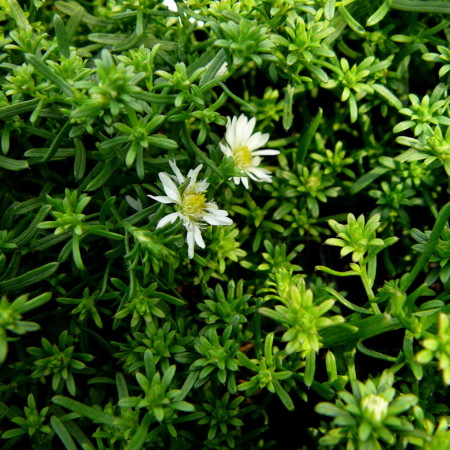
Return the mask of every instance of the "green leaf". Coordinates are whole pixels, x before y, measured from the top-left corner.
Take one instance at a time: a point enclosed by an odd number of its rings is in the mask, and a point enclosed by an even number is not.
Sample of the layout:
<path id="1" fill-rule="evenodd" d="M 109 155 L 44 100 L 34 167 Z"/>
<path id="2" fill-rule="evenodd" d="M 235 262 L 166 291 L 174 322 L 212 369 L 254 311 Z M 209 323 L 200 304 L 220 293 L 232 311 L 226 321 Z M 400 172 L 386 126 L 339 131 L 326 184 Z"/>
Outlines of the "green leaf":
<path id="1" fill-rule="evenodd" d="M 324 13 L 325 17 L 329 22 L 332 18 L 333 19 L 335 12 L 335 6 L 336 0 L 327 0 L 325 5 L 324 8 Z"/>
<path id="2" fill-rule="evenodd" d="M 288 84 L 285 89 L 284 107 L 283 112 L 283 127 L 287 132 L 291 128 L 293 121 L 293 115 L 292 111 L 293 101 L 293 96 L 295 91 L 295 87 L 291 86 Z"/>
<path id="3" fill-rule="evenodd" d="M 48 302 L 51 298 L 52 297 L 52 293 L 48 292 L 40 295 L 26 302 L 18 311 L 20 313 L 25 313 L 37 308 Z"/>
<path id="4" fill-rule="evenodd" d="M 47 215 L 51 209 L 51 205 L 43 205 L 33 219 L 29 226 L 18 236 L 11 242 L 22 248 L 26 244 L 33 239 L 33 237 L 39 232 L 38 225 Z"/>
<path id="5" fill-rule="evenodd" d="M 52 82 L 68 97 L 73 97 L 72 87 L 64 80 L 52 70 L 52 68 L 44 63 L 42 59 L 35 55 L 29 54 L 25 54 L 25 58 L 27 62 L 34 66 L 39 73 Z"/>
<path id="6" fill-rule="evenodd" d="M 16 22 L 18 28 L 23 30 L 30 26 L 30 25 L 27 18 L 19 4 L 16 0 L 6 0 L 9 5 L 13 17 Z"/>
<path id="7" fill-rule="evenodd" d="M 314 351 L 309 351 L 306 356 L 306 362 L 304 378 L 304 382 L 307 387 L 311 387 L 312 384 L 314 380 L 315 371 L 316 367 L 316 355 Z"/>
<path id="8" fill-rule="evenodd" d="M 294 167 L 297 163 L 299 164 L 303 164 L 304 159 L 316 132 L 321 122 L 323 113 L 321 108 L 316 115 L 311 123 L 301 137 L 299 142 L 297 151 L 294 155 Z"/>
<path id="9" fill-rule="evenodd" d="M 351 310 L 357 312 L 364 314 L 370 314 L 368 315 L 374 314 L 369 310 L 355 305 L 346 299 L 338 292 L 334 289 L 329 287 L 325 287 L 324 290 L 329 293 L 340 302 L 345 306 Z"/>
<path id="10" fill-rule="evenodd" d="M 113 45 L 112 51 L 117 52 L 121 52 L 126 50 L 132 47 L 138 46 L 138 42 L 140 41 L 142 35 L 138 35 L 134 30 L 131 34 L 121 41 Z"/>
<path id="11" fill-rule="evenodd" d="M 366 26 L 372 26 L 380 22 L 386 15 L 389 11 L 392 5 L 392 0 L 385 0 L 381 6 L 368 18 L 366 22 Z"/>
<path id="12" fill-rule="evenodd" d="M 361 177 L 354 183 L 350 189 L 350 194 L 354 194 L 360 191 L 369 185 L 375 180 L 389 171 L 389 168 L 380 167 L 376 167 L 376 168 L 365 174 Z"/>
<path id="13" fill-rule="evenodd" d="M 6 170 L 15 171 L 20 171 L 29 168 L 29 165 L 27 161 L 23 160 L 17 160 L 5 157 L 5 156 L 0 155 L 0 168 L 2 168 Z"/>
<path id="14" fill-rule="evenodd" d="M 46 279 L 52 275 L 57 269 L 60 264 L 56 262 L 52 262 L 32 270 L 24 274 L 12 279 L 0 282 L 0 293 L 7 293 L 11 291 L 14 291 L 23 289 L 42 280 Z"/>
<path id="15" fill-rule="evenodd" d="M 58 14 L 54 14 L 53 23 L 58 44 L 58 50 L 61 56 L 65 56 L 63 57 L 68 58 L 70 57 L 69 43 L 69 39 L 66 30 L 65 26 L 61 18 Z"/>
<path id="16" fill-rule="evenodd" d="M 275 390 L 275 392 L 278 396 L 284 405 L 289 411 L 293 411 L 294 409 L 294 404 L 290 396 L 289 395 L 283 388 L 279 382 L 276 378 L 273 378 L 273 382 Z"/>
<path id="17" fill-rule="evenodd" d="M 344 20 L 351 29 L 357 33 L 363 36 L 366 32 L 363 26 L 355 19 L 354 19 L 345 7 L 345 6 L 342 5 L 338 7 L 338 8 Z"/>
<path id="18" fill-rule="evenodd" d="M 135 434 L 125 448 L 127 450 L 139 450 L 143 448 L 143 445 L 147 437 L 148 433 L 148 429 L 153 420 L 151 414 L 147 413 L 144 417 Z"/>
<path id="19" fill-rule="evenodd" d="M 0 119 L 4 120 L 10 117 L 34 110 L 36 106 L 40 101 L 37 97 L 36 99 L 29 100 L 6 106 L 0 108 Z"/>
<path id="20" fill-rule="evenodd" d="M 61 440 L 67 450 L 77 450 L 77 447 L 74 442 L 72 438 L 62 422 L 55 416 L 52 416 L 50 420 L 52 426 L 58 436 Z"/>
<path id="21" fill-rule="evenodd" d="M 79 402 L 66 397 L 59 395 L 57 395 L 52 398 L 52 402 L 64 408 L 68 409 L 96 422 L 102 423 L 109 426 L 113 426 L 114 422 L 119 419 L 106 413 L 102 411 L 83 404 Z"/>
<path id="22" fill-rule="evenodd" d="M 446 1 L 441 1 L 407 0 L 392 0 L 392 7 L 393 9 L 411 12 L 422 12 L 444 14 L 450 14 L 450 4 Z"/>
<path id="23" fill-rule="evenodd" d="M 75 149 L 74 172 L 74 176 L 76 180 L 81 180 L 85 174 L 86 166 L 86 159 L 87 157 L 85 148 L 81 139 L 79 138 L 74 138 Z"/>
<path id="24" fill-rule="evenodd" d="M 49 161 L 55 154 L 59 148 L 60 145 L 68 133 L 71 126 L 71 124 L 70 120 L 67 120 L 65 124 L 63 125 L 55 138 L 52 143 L 47 153 L 43 159 L 42 161 L 45 162 Z"/>
<path id="25" fill-rule="evenodd" d="M 70 16 L 80 15 L 80 9 L 82 12 L 81 20 L 85 23 L 89 25 L 96 26 L 103 28 L 107 27 L 111 25 L 111 21 L 101 17 L 94 16 L 88 13 L 80 4 L 75 2 L 71 2 L 57 1 L 56 6 L 59 10 Z"/>
<path id="26" fill-rule="evenodd" d="M 321 402 L 323 403 L 319 403 L 315 408 L 315 411 L 320 414 L 328 416 L 335 417 L 339 416 L 344 413 L 343 412 L 340 408 L 333 404 L 325 402 Z"/>
<path id="27" fill-rule="evenodd" d="M 220 49 L 218 53 L 214 57 L 208 65 L 199 82 L 199 86 L 202 87 L 208 83 L 214 80 L 218 70 L 219 70 L 226 61 L 226 55 L 224 49 Z"/>
<path id="28" fill-rule="evenodd" d="M 117 168 L 122 164 L 118 159 L 114 159 L 103 163 L 99 163 L 88 176 L 84 181 L 84 185 L 88 180 L 89 182 L 84 190 L 88 191 L 92 191 L 97 190 L 105 184 L 115 172 Z M 94 172 L 98 167 L 102 167 L 100 173 L 94 177 L 92 181 L 89 180 L 95 172 Z"/>
<path id="29" fill-rule="evenodd" d="M 382 96 L 386 101 L 397 109 L 400 110 L 403 106 L 400 100 L 393 94 L 384 86 L 380 84 L 372 84 L 371 86 L 374 90 L 376 92 Z"/>

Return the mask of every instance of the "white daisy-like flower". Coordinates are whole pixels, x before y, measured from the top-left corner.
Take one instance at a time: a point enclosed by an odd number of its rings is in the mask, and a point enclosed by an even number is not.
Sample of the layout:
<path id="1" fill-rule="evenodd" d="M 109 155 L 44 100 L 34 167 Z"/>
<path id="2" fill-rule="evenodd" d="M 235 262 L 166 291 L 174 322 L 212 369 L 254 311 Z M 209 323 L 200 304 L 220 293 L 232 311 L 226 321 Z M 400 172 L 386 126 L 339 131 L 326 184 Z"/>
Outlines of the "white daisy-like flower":
<path id="1" fill-rule="evenodd" d="M 175 175 L 170 175 L 165 172 L 160 172 L 159 177 L 161 181 L 166 195 L 164 196 L 148 196 L 161 203 L 168 204 L 172 203 L 176 205 L 177 211 L 162 218 L 158 223 L 156 228 L 160 228 L 169 223 L 174 223 L 176 219 L 180 218 L 187 231 L 186 239 L 188 246 L 188 255 L 191 260 L 194 255 L 194 248 L 195 244 L 202 248 L 206 248 L 201 233 L 201 229 L 208 225 L 232 225 L 232 219 L 228 217 L 228 211 L 218 209 L 217 204 L 213 201 L 207 203 L 205 194 L 209 185 L 206 180 L 197 181 L 197 176 L 204 165 L 199 165 L 194 169 L 189 171 L 186 178 L 184 177 L 174 161 L 168 161 Z M 189 178 L 189 182 L 182 192 L 178 189 Z"/>
<path id="2" fill-rule="evenodd" d="M 276 155 L 280 153 L 278 150 L 270 149 L 259 149 L 266 144 L 269 138 L 269 134 L 259 132 L 253 133 L 256 121 L 255 117 L 249 120 L 244 114 L 238 117 L 228 118 L 228 122 L 226 126 L 226 145 L 220 143 L 220 147 L 223 153 L 234 160 L 235 166 L 242 174 L 242 176 L 233 177 L 234 182 L 237 186 L 242 180 L 243 185 L 247 188 L 249 187 L 248 177 L 257 182 L 271 182 L 272 178 L 269 170 L 259 167 L 261 160 L 261 156 L 270 155 Z"/>

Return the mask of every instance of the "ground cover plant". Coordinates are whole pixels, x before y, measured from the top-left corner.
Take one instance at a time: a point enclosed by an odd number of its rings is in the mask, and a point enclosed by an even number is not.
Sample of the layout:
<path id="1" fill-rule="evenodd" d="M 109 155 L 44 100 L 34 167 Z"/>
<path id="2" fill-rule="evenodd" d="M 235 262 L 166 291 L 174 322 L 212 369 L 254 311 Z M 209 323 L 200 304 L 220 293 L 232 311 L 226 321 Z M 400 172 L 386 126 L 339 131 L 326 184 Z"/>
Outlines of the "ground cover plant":
<path id="1" fill-rule="evenodd" d="M 449 25 L 450 2 L 425 0 L 224 0 L 220 1 L 104 0 L 82 1 L 2 0 L 0 14 L 0 365 L 0 434 L 2 448 L 130 449 L 171 448 L 313 449 L 449 448 L 450 323 L 450 229 L 449 225 L 450 125 L 448 88 L 450 72 Z"/>

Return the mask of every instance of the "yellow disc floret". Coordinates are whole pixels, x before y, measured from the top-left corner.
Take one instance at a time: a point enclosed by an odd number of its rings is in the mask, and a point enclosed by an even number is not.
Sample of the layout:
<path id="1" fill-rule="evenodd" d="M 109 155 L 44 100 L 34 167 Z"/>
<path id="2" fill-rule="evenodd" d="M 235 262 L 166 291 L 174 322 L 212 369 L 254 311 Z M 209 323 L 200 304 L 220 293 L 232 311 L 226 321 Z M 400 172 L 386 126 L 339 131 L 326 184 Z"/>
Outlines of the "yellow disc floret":
<path id="1" fill-rule="evenodd" d="M 247 146 L 244 146 L 233 149 L 233 156 L 235 163 L 238 168 L 245 168 L 251 165 L 252 161 L 252 153 Z"/>
<path id="2" fill-rule="evenodd" d="M 206 196 L 202 193 L 186 193 L 182 196 L 181 205 L 181 212 L 188 216 L 201 217 L 203 214 L 206 207 Z"/>

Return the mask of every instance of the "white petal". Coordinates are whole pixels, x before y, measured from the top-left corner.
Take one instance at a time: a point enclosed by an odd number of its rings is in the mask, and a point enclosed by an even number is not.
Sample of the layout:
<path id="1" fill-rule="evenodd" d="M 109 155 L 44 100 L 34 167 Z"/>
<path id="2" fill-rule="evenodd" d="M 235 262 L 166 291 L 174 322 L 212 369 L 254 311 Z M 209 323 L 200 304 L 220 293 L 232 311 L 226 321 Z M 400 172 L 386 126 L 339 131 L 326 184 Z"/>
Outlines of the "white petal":
<path id="1" fill-rule="evenodd" d="M 189 171 L 187 176 L 191 179 L 191 180 L 190 184 L 194 184 L 199 173 L 203 166 L 201 163 L 199 166 L 198 166 L 194 169 Z"/>
<path id="2" fill-rule="evenodd" d="M 226 140 L 231 149 L 235 148 L 236 136 L 236 125 L 237 117 L 233 117 L 231 120 L 228 116 L 228 122 L 226 128 Z"/>
<path id="3" fill-rule="evenodd" d="M 220 148 L 223 153 L 227 156 L 230 157 L 233 155 L 231 149 L 227 146 L 221 143 L 219 143 Z"/>
<path id="4" fill-rule="evenodd" d="M 255 181 L 260 182 L 272 182 L 272 178 L 271 177 L 270 172 L 265 169 L 259 168 L 252 168 L 252 169 L 248 171 L 248 176 Z"/>
<path id="5" fill-rule="evenodd" d="M 168 204 L 173 203 L 176 201 L 166 196 L 155 196 L 149 195 L 147 196 L 161 203 Z"/>
<path id="6" fill-rule="evenodd" d="M 233 177 L 233 182 L 236 184 L 234 185 L 239 185 L 241 180 L 241 177 Z"/>
<path id="7" fill-rule="evenodd" d="M 163 0 L 163 4 L 171 11 L 175 11 L 175 13 L 178 9 L 177 8 L 176 2 L 173 0 Z"/>
<path id="8" fill-rule="evenodd" d="M 169 164 L 173 171 L 179 184 L 182 184 L 185 180 L 185 178 L 181 173 L 179 169 L 176 164 L 176 161 L 169 161 Z"/>
<path id="9" fill-rule="evenodd" d="M 240 147 L 245 145 L 249 146 L 247 142 L 251 136 L 255 126 L 256 121 L 255 117 L 249 120 L 245 115 L 241 115 L 237 121 L 236 128 L 237 145 Z"/>
<path id="10" fill-rule="evenodd" d="M 211 225 L 231 225 L 233 222 L 231 218 L 220 215 L 212 214 L 206 213 L 208 214 L 204 214 L 203 219 L 206 222 Z"/>
<path id="11" fill-rule="evenodd" d="M 208 212 L 213 212 L 218 211 L 218 208 L 216 203 L 214 202 L 208 202 L 210 203 L 206 203 L 204 209 Z"/>
<path id="12" fill-rule="evenodd" d="M 137 211 L 142 211 L 143 208 L 142 207 L 141 201 L 139 199 L 135 199 L 132 197 L 128 195 L 126 195 L 125 198 L 127 202 L 131 207 Z"/>
<path id="13" fill-rule="evenodd" d="M 156 227 L 158 229 L 164 227 L 166 224 L 170 223 L 174 223 L 177 218 L 182 216 L 181 215 L 179 212 L 174 212 L 162 218 L 158 223 Z"/>
<path id="14" fill-rule="evenodd" d="M 188 256 L 191 260 L 194 256 L 194 248 L 195 244 L 194 233 L 193 229 L 188 229 L 186 239 L 186 241 L 188 245 Z"/>
<path id="15" fill-rule="evenodd" d="M 163 172 L 159 173 L 159 177 L 163 185 L 163 187 L 167 196 L 172 199 L 177 203 L 180 203 L 181 200 L 179 192 L 177 187 L 173 181 L 169 176 L 169 175 Z"/>
<path id="16" fill-rule="evenodd" d="M 272 149 L 263 149 L 255 151 L 254 152 L 253 150 L 252 155 L 256 156 L 273 155 L 277 155 L 281 152 L 280 151 Z"/>
<path id="17" fill-rule="evenodd" d="M 196 183 L 196 192 L 204 192 L 208 189 L 209 185 L 209 184 L 206 180 L 202 180 Z"/>
<path id="18" fill-rule="evenodd" d="M 245 188 L 249 189 L 249 182 L 247 177 L 243 177 L 241 178 L 242 182 L 242 183 L 245 187 Z"/>
<path id="19" fill-rule="evenodd" d="M 258 132 L 254 134 L 246 141 L 246 145 L 250 151 L 252 151 L 265 145 L 269 139 L 270 135 L 267 133 L 263 134 L 259 132 Z"/>
<path id="20" fill-rule="evenodd" d="M 196 225 L 193 226 L 194 233 L 194 237 L 195 241 L 200 248 L 205 248 L 205 244 L 201 234 L 200 228 Z"/>

